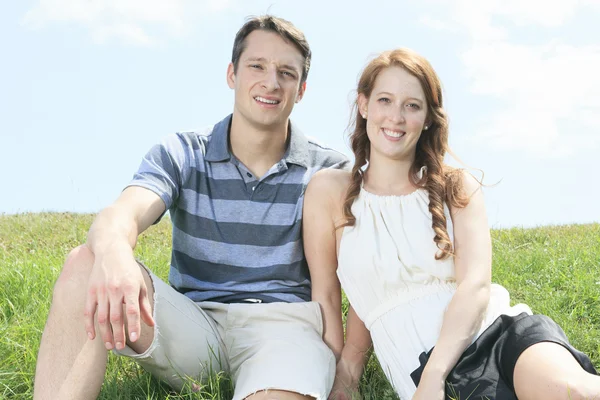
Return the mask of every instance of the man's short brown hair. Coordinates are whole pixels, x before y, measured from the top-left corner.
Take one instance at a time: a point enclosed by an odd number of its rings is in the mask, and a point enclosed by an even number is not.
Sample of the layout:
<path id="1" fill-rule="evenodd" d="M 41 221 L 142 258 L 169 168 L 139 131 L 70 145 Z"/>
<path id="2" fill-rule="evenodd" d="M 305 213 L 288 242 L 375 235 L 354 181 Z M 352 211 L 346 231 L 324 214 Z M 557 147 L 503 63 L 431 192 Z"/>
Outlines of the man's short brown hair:
<path id="1" fill-rule="evenodd" d="M 245 38 L 252 32 L 256 30 L 261 30 L 273 32 L 282 37 L 285 41 L 293 44 L 300 52 L 304 59 L 304 64 L 300 84 L 305 83 L 310 68 L 311 58 L 311 51 L 308 43 L 303 33 L 290 22 L 284 19 L 269 15 L 264 15 L 250 18 L 240 29 L 237 33 L 234 42 L 231 61 L 234 66 L 234 71 L 237 71 L 240 57 L 245 48 Z"/>

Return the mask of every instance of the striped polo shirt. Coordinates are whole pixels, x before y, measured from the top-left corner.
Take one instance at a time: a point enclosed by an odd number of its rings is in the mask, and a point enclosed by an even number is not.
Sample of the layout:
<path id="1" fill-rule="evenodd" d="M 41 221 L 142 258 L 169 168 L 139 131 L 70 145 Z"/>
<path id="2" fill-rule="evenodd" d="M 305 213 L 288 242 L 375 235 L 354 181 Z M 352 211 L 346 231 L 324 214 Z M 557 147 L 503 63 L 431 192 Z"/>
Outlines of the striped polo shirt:
<path id="1" fill-rule="evenodd" d="M 147 188 L 161 197 L 170 213 L 173 226 L 173 244 L 169 282 L 176 289 L 195 301 L 237 302 L 255 298 L 263 302 L 297 302 L 310 300 L 310 277 L 303 250 L 301 224 L 304 192 L 313 173 L 324 168 L 345 168 L 349 160 L 342 154 L 305 137 L 292 123 L 287 149 L 282 159 L 270 168 L 263 177 L 257 177 L 229 152 L 228 137 L 232 115 L 213 126 L 198 132 L 181 132 L 169 136 L 146 154 L 138 171 L 129 185 Z"/>

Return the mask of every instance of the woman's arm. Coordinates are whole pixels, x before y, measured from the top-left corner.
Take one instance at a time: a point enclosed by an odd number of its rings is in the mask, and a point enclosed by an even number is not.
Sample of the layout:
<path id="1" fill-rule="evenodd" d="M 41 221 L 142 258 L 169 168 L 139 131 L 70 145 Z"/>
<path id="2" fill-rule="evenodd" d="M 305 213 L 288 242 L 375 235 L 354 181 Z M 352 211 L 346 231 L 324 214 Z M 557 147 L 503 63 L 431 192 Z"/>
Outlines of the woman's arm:
<path id="1" fill-rule="evenodd" d="M 336 176 L 344 171 L 328 170 L 322 170 L 315 174 L 308 185 L 305 194 L 303 213 L 303 234 L 305 255 L 308 263 L 312 285 L 312 300 L 320 304 L 322 311 L 324 323 L 324 340 L 334 353 L 337 362 L 340 358 L 343 346 L 343 335 L 341 305 L 341 293 L 340 284 L 336 274 L 337 265 L 336 242 L 334 219 L 335 190 L 339 183 L 336 184 Z"/>
<path id="2" fill-rule="evenodd" d="M 450 209 L 454 228 L 455 269 L 457 282 L 457 289 L 445 313 L 439 338 L 424 370 L 419 387 L 431 385 L 433 388 L 441 383 L 442 387 L 447 376 L 480 328 L 489 300 L 491 277 L 491 241 L 484 203 L 484 199 L 480 184 L 469 173 L 463 172 L 463 186 L 466 194 L 471 194 L 469 204 L 463 208 Z"/>
<path id="3" fill-rule="evenodd" d="M 372 343 L 370 333 L 351 306 L 350 305 L 348 313 L 346 327 L 346 339 L 340 360 L 337 365 L 336 378 L 337 390 L 342 391 L 347 393 L 356 391 L 366 363 L 370 356 Z"/>

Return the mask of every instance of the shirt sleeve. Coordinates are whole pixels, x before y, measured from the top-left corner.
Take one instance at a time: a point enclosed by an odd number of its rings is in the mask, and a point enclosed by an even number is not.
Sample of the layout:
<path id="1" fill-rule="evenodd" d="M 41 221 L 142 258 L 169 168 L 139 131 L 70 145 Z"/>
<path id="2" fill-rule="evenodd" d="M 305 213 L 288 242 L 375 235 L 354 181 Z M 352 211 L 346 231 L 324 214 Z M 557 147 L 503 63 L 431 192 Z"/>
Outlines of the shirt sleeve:
<path id="1" fill-rule="evenodd" d="M 190 153 L 183 137 L 179 134 L 172 134 L 167 137 L 160 143 L 152 147 L 144 157 L 137 172 L 127 186 L 137 186 L 146 188 L 157 194 L 165 203 L 166 209 L 170 209 L 177 200 L 190 164 Z"/>

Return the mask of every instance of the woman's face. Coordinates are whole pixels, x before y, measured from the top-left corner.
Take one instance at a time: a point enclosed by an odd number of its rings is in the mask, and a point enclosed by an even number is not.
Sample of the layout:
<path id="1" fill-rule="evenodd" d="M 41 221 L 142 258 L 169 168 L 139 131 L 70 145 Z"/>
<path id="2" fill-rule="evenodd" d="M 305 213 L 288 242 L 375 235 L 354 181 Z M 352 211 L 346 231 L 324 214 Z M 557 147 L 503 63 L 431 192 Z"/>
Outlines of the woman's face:
<path id="1" fill-rule="evenodd" d="M 361 113 L 367 120 L 367 132 L 370 142 L 370 160 L 373 161 L 373 157 L 384 157 L 396 160 L 414 161 L 416 145 L 426 124 L 427 114 L 427 101 L 419 80 L 404 69 L 399 67 L 389 67 L 380 72 L 376 80 L 371 94 L 369 98 L 361 94 L 359 96 L 359 109 Z"/>

